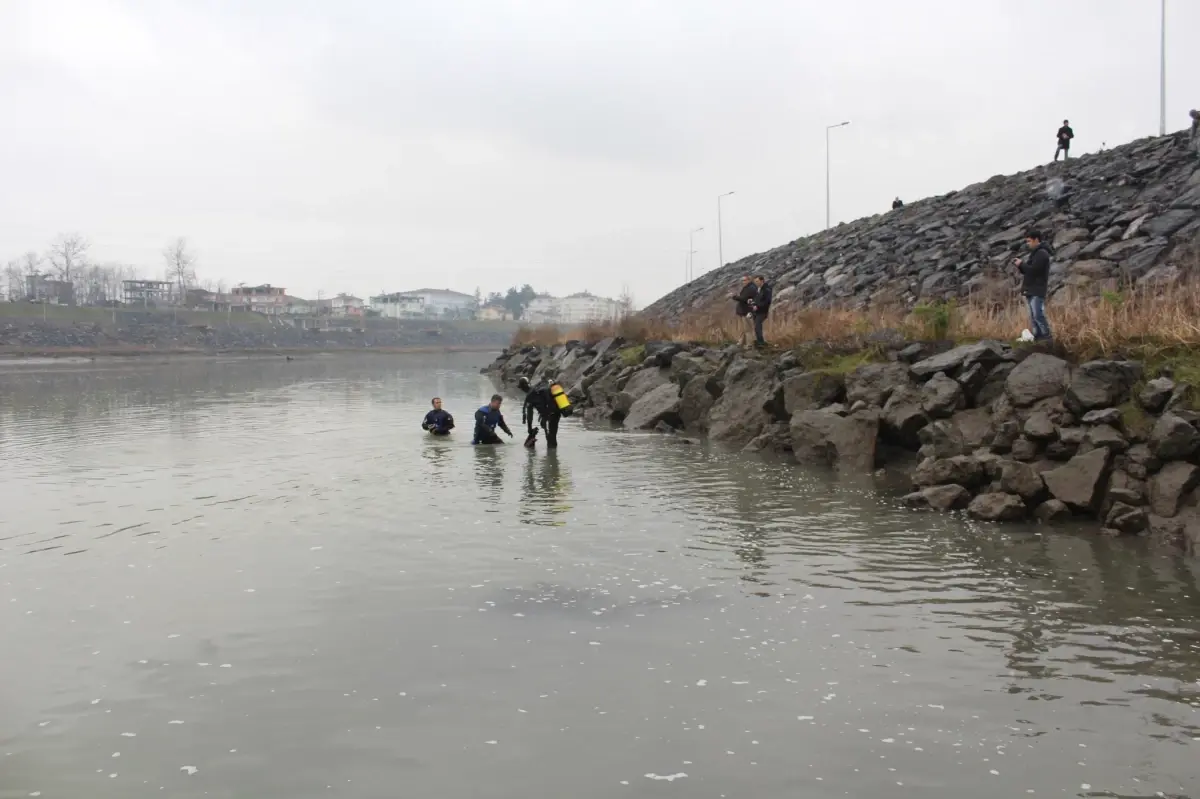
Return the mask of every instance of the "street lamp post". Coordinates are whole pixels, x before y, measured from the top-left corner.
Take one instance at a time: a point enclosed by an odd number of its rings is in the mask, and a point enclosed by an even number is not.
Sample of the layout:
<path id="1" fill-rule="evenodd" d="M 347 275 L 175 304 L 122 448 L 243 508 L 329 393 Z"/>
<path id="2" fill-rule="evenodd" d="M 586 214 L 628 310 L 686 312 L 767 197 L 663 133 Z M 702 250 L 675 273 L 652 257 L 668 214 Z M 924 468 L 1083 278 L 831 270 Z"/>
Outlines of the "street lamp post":
<path id="1" fill-rule="evenodd" d="M 693 242 L 694 234 L 703 231 L 704 227 L 699 227 L 689 232 L 689 244 L 688 267 L 688 280 L 691 280 L 694 273 L 693 266 L 693 256 L 695 252 Z"/>
<path id="2" fill-rule="evenodd" d="M 830 138 L 829 134 L 832 129 L 849 125 L 849 121 L 826 126 L 826 230 L 830 227 L 831 222 L 830 205 L 830 196 L 831 192 L 830 185 Z"/>
<path id="3" fill-rule="evenodd" d="M 1165 136 L 1167 131 L 1166 124 L 1166 60 L 1165 56 L 1166 38 L 1166 0 L 1161 0 L 1160 11 L 1160 125 L 1160 136 Z"/>
<path id="4" fill-rule="evenodd" d="M 718 250 L 719 254 L 718 263 L 718 268 L 724 266 L 723 255 L 722 227 L 721 216 L 721 198 L 732 195 L 736 192 L 731 191 L 717 197 L 718 215 Z"/>

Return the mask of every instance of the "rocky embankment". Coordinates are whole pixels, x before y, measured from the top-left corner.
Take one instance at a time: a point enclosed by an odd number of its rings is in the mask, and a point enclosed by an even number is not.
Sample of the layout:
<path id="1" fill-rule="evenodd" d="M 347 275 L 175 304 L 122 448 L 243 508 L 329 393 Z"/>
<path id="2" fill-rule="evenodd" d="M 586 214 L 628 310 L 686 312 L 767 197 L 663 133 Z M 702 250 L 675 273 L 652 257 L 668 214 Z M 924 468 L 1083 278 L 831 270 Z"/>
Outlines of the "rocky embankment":
<path id="1" fill-rule="evenodd" d="M 999 176 L 946 195 L 914 202 L 899 209 L 845 224 L 715 269 L 658 300 L 645 311 L 647 316 L 673 322 L 693 310 L 728 306 L 727 296 L 741 275 L 763 273 L 775 284 L 775 311 L 804 307 L 902 305 L 974 295 L 989 298 L 1009 295 L 1015 283 L 1009 261 L 1022 248 L 1025 231 L 1035 227 L 1045 232 L 1056 253 L 1050 280 L 1050 296 L 1067 289 L 1091 295 L 1129 285 L 1152 286 L 1177 280 L 1188 266 L 1196 266 L 1200 233 L 1200 164 L 1188 147 L 1184 132 L 1136 142 L 1010 176 Z"/>
<path id="2" fill-rule="evenodd" d="M 196 324 L 173 320 L 170 314 L 121 312 L 118 323 L 44 321 L 23 317 L 0 320 L 0 355 L 52 355 L 60 353 L 107 354 L 154 352 L 186 353 L 298 351 L 344 351 L 426 349 L 433 348 L 492 349 L 506 345 L 513 333 L 507 327 L 490 330 L 481 328 L 463 329 L 451 323 L 427 323 L 379 324 L 360 329 L 303 329 L 288 325 Z"/>
<path id="3" fill-rule="evenodd" d="M 914 507 L 960 510 L 980 520 L 1007 521 L 1031 518 L 1049 524 L 1077 517 L 1091 519 L 1100 534 L 1150 536 L 1196 553 L 1200 547 L 1200 417 L 1189 408 L 1198 389 L 1164 375 L 1149 375 L 1137 361 L 1100 360 L 1074 365 L 1050 354 L 989 341 L 950 348 L 948 344 L 881 343 L 871 352 L 878 361 L 862 363 L 862 353 L 838 356 L 817 347 L 774 355 L 665 342 L 625 347 L 618 338 L 596 342 L 506 350 L 485 372 L 508 384 L 524 374 L 535 380 L 554 375 L 589 422 L 665 433 L 701 433 L 718 443 L 748 450 L 787 453 L 799 463 L 869 474 L 884 466 L 907 470 L 913 489 L 902 501 Z"/>

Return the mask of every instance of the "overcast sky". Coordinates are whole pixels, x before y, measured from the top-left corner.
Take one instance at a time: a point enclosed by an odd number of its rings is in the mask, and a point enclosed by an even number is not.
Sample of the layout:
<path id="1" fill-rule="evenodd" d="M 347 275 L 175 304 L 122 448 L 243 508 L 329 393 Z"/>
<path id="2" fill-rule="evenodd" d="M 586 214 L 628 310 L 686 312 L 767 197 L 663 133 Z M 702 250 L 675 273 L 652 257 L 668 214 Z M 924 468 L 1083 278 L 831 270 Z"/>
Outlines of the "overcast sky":
<path id="1" fill-rule="evenodd" d="M 584 290 L 615 296 L 626 283 L 642 306 L 682 282 L 690 228 L 696 228 L 696 273 L 717 266 L 716 196 L 722 192 L 726 262 L 821 229 L 825 212 L 825 126 L 847 119 L 853 124 L 833 132 L 833 218 L 846 221 L 886 209 L 896 194 L 909 202 L 1051 159 L 1057 125 L 1070 117 L 1078 154 L 1158 132 L 1159 17 L 1157 0 L 744 0 L 427 0 L 0 0 L 0 262 L 46 245 L 60 231 L 79 231 L 92 242 L 91 259 L 138 264 L 148 276 L 162 271 L 161 248 L 171 237 L 187 236 L 197 251 L 200 278 L 286 286 L 290 294 L 374 293 L 430 286 L 487 291 L 527 282 L 556 294 Z M 1188 108 L 1200 105 L 1200 1 L 1168 0 L 1168 129 L 1186 127 Z"/>

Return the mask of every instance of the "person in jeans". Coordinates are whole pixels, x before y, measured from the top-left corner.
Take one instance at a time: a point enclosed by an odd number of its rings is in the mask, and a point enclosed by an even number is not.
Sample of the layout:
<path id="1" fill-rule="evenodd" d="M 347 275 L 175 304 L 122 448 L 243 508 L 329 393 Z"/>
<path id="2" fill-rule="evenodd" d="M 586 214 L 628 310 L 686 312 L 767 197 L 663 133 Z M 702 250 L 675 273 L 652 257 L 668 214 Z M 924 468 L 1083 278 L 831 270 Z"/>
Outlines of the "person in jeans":
<path id="1" fill-rule="evenodd" d="M 1027 300 L 1033 334 L 1036 341 L 1050 341 L 1053 337 L 1045 313 L 1045 302 L 1051 263 L 1051 254 L 1049 248 L 1042 242 L 1042 235 L 1039 231 L 1031 230 L 1026 235 L 1026 244 L 1031 252 L 1025 259 L 1014 259 L 1014 264 L 1022 275 L 1022 293 Z"/>
<path id="2" fill-rule="evenodd" d="M 730 297 L 730 299 L 736 301 L 735 312 L 739 320 L 738 325 L 740 331 L 739 342 L 743 346 L 747 345 L 752 326 L 752 320 L 753 314 L 751 306 L 751 302 L 757 294 L 757 287 L 748 274 L 743 276 L 741 289 L 739 293 Z"/>
<path id="3" fill-rule="evenodd" d="M 1071 141 L 1074 137 L 1073 131 L 1069 124 L 1069 120 L 1063 120 L 1063 126 L 1057 131 L 1057 146 L 1054 159 L 1057 163 L 1059 153 L 1063 153 L 1064 161 L 1068 160 Z"/>
<path id="4" fill-rule="evenodd" d="M 768 316 L 773 294 L 773 289 L 766 281 L 765 275 L 756 275 L 754 280 L 757 290 L 755 297 L 749 302 L 753 316 L 753 323 L 756 343 L 756 347 L 764 347 L 766 344 L 763 333 L 763 325 Z"/>

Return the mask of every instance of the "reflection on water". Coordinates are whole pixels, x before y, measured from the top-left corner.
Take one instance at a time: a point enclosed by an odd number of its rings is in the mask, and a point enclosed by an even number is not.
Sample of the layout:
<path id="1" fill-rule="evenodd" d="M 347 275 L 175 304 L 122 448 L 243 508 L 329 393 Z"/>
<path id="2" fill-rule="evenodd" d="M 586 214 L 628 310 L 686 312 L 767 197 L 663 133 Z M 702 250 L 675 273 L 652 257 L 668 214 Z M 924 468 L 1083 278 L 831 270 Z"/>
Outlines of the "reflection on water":
<path id="1" fill-rule="evenodd" d="M 658 436 L 586 430 L 568 419 L 557 450 L 469 446 L 469 424 L 449 439 L 431 439 L 418 426 L 434 394 L 462 421 L 494 390 L 477 372 L 482 355 L 0 367 L 0 797 L 631 796 L 666 794 L 723 797 L 1200 796 L 1200 603 L 1197 562 L 1143 549 L 1139 542 L 975 525 L 945 516 L 911 514 L 866 487 Z"/>

